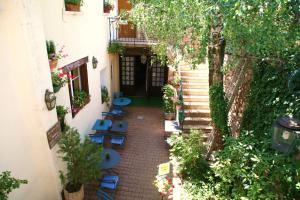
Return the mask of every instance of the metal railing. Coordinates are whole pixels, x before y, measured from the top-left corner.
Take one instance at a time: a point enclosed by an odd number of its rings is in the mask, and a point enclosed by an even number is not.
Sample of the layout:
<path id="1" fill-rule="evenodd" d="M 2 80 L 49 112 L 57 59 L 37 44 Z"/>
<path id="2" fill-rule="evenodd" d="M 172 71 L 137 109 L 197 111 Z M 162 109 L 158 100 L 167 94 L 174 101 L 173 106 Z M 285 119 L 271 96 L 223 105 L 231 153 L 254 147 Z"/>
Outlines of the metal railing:
<path id="1" fill-rule="evenodd" d="M 116 42 L 124 44 L 137 45 L 147 45 L 152 44 L 155 42 L 154 41 L 147 38 L 145 34 L 141 31 L 137 30 L 136 28 L 132 28 L 130 24 L 125 20 L 122 20 L 118 17 L 110 17 L 109 20 L 109 26 L 110 40 L 111 44 L 112 42 Z M 125 32 L 133 32 L 135 33 L 131 36 L 124 36 L 121 34 L 120 33 L 120 26 L 123 26 L 121 25 L 126 25 L 128 26 L 124 26 L 122 30 Z"/>

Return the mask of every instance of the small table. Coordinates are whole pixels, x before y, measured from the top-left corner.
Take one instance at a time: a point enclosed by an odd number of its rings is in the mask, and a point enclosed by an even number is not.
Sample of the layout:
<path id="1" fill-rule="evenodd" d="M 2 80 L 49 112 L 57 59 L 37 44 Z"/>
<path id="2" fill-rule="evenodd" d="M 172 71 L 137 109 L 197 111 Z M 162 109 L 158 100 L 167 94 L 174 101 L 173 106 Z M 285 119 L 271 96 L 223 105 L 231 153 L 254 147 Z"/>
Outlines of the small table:
<path id="1" fill-rule="evenodd" d="M 123 97 L 119 98 L 113 99 L 112 104 L 116 106 L 126 106 L 130 104 L 131 103 L 131 99 Z"/>
<path id="2" fill-rule="evenodd" d="M 124 121 L 118 120 L 116 121 L 114 121 L 110 130 L 113 132 L 124 133 L 126 133 L 128 130 L 128 121 Z"/>
<path id="3" fill-rule="evenodd" d="M 111 128 L 112 122 L 111 120 L 98 120 L 100 119 L 96 120 L 95 124 L 93 125 L 92 130 L 101 131 L 105 131 L 109 130 L 110 126 Z M 101 121 L 103 121 L 103 124 L 101 124 Z"/>
<path id="4" fill-rule="evenodd" d="M 112 168 L 116 166 L 120 161 L 121 160 L 120 155 L 118 152 L 112 149 L 106 148 L 104 148 L 100 155 L 101 157 L 101 163 L 99 163 L 99 168 L 103 169 L 104 170 L 111 170 L 115 173 L 118 174 L 117 172 L 113 171 L 113 169 Z M 109 153 L 110 157 L 109 159 L 106 159 L 106 154 Z"/>

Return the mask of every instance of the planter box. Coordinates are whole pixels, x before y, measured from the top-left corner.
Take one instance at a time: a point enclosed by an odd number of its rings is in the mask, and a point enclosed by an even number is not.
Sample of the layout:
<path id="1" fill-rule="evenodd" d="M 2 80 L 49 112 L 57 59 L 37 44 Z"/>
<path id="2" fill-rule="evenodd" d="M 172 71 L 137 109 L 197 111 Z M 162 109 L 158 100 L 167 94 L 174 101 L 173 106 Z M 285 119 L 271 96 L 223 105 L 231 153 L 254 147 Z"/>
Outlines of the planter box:
<path id="1" fill-rule="evenodd" d="M 82 7 L 78 4 L 74 5 L 76 4 L 65 4 L 66 11 L 80 12 L 80 7 Z"/>
<path id="2" fill-rule="evenodd" d="M 67 190 L 64 189 L 64 196 L 65 200 L 83 200 L 84 198 L 84 189 L 83 184 L 78 192 L 69 193 Z"/>

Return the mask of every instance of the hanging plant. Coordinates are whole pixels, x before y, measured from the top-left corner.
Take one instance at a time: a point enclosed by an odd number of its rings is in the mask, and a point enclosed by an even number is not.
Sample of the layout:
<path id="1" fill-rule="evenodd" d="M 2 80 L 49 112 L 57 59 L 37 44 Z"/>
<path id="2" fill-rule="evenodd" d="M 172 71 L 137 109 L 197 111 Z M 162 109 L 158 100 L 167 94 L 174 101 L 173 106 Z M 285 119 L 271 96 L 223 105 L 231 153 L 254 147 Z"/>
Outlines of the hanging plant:
<path id="1" fill-rule="evenodd" d="M 69 74 L 62 73 L 56 72 L 52 71 L 54 72 L 51 72 L 52 83 L 53 87 L 53 90 L 56 94 L 60 89 L 61 88 L 68 82 L 67 76 L 68 78 L 69 76 Z"/>
<path id="2" fill-rule="evenodd" d="M 53 40 L 47 40 L 46 43 L 46 45 L 48 57 L 50 69 L 52 70 L 56 68 L 59 60 L 68 56 L 67 54 L 63 54 L 63 51 L 64 47 L 63 45 L 57 54 L 56 50 L 56 46 Z"/>
<path id="3" fill-rule="evenodd" d="M 65 121 L 65 117 L 66 115 L 69 111 L 67 107 L 62 106 L 58 105 L 57 107 L 56 105 L 57 116 L 60 123 L 61 128 L 61 132 L 62 130 L 64 133 L 66 126 Z"/>
<path id="4" fill-rule="evenodd" d="M 107 49 L 108 53 L 111 54 L 118 54 L 123 55 L 125 50 L 124 46 L 122 44 L 115 42 L 114 43 L 110 43 Z"/>

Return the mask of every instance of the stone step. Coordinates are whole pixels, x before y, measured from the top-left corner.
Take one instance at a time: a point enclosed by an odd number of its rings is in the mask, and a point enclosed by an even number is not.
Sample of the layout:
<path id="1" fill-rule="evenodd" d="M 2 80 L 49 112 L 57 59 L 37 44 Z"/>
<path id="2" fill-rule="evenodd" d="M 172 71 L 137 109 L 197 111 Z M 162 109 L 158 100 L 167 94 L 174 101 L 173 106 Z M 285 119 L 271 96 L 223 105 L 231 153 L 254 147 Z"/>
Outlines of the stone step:
<path id="1" fill-rule="evenodd" d="M 195 71 L 181 71 L 180 74 L 181 76 L 196 77 L 208 77 L 209 74 L 207 70 L 199 70 Z"/>
<path id="2" fill-rule="evenodd" d="M 196 109 L 192 110 L 184 110 L 185 114 L 185 117 L 205 117 L 203 118 L 207 117 L 210 117 L 210 113 L 209 109 Z"/>
<path id="3" fill-rule="evenodd" d="M 183 125 L 183 130 L 198 129 L 202 131 L 204 132 L 202 133 L 210 133 L 212 129 L 212 127 L 207 125 Z"/>
<path id="4" fill-rule="evenodd" d="M 183 95 L 183 98 L 184 102 L 209 102 L 209 96 L 207 95 L 203 96 L 195 95 Z"/>
<path id="5" fill-rule="evenodd" d="M 183 95 L 199 95 L 197 96 L 201 95 L 208 96 L 209 92 L 209 90 L 207 89 L 194 89 L 188 88 L 190 89 L 183 89 Z"/>
<path id="6" fill-rule="evenodd" d="M 197 120 L 187 120 L 185 119 L 183 123 L 183 125 L 210 125 L 211 121 L 207 121 Z"/>
<path id="7" fill-rule="evenodd" d="M 208 76 L 207 78 L 205 77 L 201 77 L 185 76 L 181 76 L 182 81 L 184 82 L 199 83 L 208 83 Z"/>
<path id="8" fill-rule="evenodd" d="M 209 87 L 209 86 L 208 82 L 182 82 L 182 86 L 185 90 L 185 88 L 187 89 L 191 88 L 189 89 L 208 89 Z"/>
<path id="9" fill-rule="evenodd" d="M 196 109 L 209 109 L 209 102 L 185 102 L 184 100 L 184 109 L 188 109 L 186 110 L 193 109 L 191 110 Z"/>

